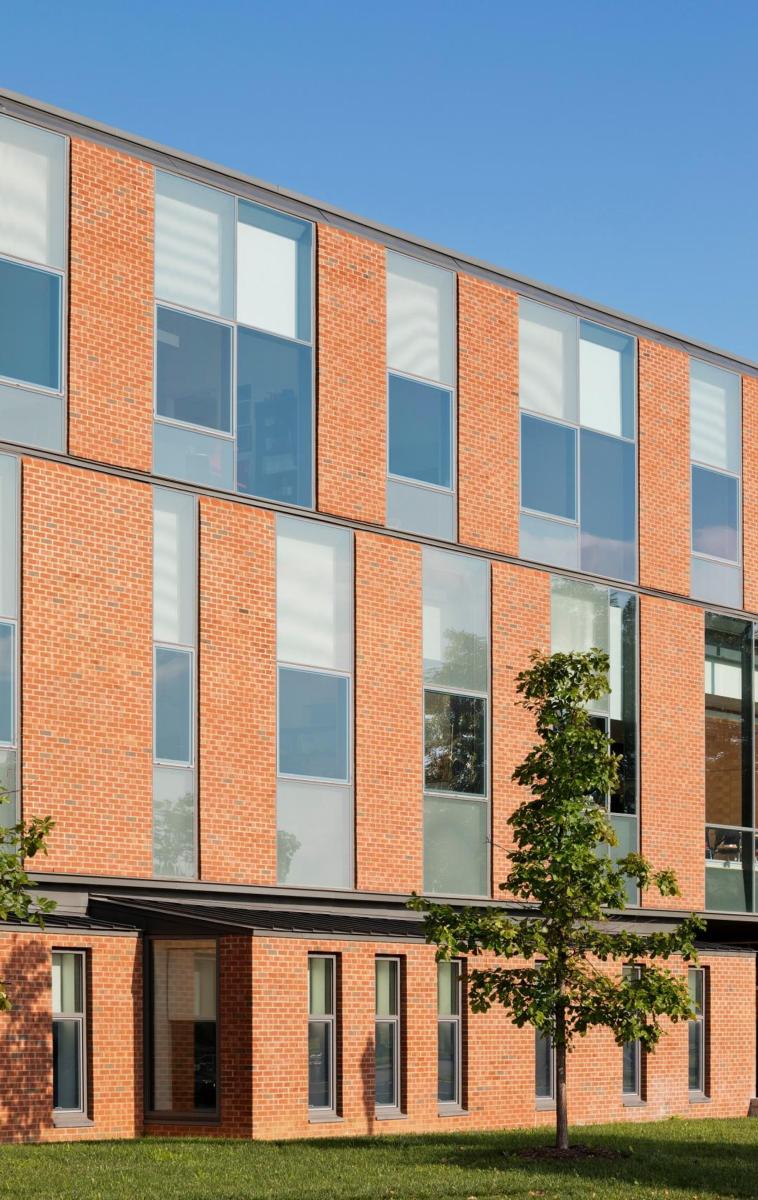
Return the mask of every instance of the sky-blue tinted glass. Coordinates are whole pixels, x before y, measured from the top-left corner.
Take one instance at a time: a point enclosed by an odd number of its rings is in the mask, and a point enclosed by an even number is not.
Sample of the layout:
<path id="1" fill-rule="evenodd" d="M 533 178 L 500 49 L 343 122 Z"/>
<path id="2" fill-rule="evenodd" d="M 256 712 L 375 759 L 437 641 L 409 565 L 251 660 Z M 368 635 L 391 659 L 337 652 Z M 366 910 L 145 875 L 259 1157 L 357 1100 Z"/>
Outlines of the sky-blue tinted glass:
<path id="1" fill-rule="evenodd" d="M 447 390 L 398 376 L 389 375 L 389 470 L 392 474 L 447 488 L 451 487 L 451 393 Z"/>
<path id="2" fill-rule="evenodd" d="M 60 329 L 61 281 L 59 276 L 0 259 L 0 376 L 55 390 L 60 389 Z"/>
<path id="3" fill-rule="evenodd" d="M 523 414 L 521 420 L 521 501 L 522 507 L 572 520 L 576 519 L 576 434 L 573 428 Z"/>
<path id="4" fill-rule="evenodd" d="M 228 326 L 159 306 L 157 318 L 157 412 L 162 416 L 204 427 L 227 432 L 231 430 L 231 331 Z"/>
<path id="5" fill-rule="evenodd" d="M 279 674 L 279 771 L 284 774 L 343 780 L 348 779 L 348 680 L 344 677 L 280 667 Z"/>
<path id="6" fill-rule="evenodd" d="M 238 331 L 237 426 L 237 485 L 239 491 L 285 503 L 312 506 L 312 352 L 310 348 L 281 338 L 240 327 Z"/>
<path id="7" fill-rule="evenodd" d="M 634 444 L 584 429 L 581 433 L 581 475 L 580 482 L 581 504 L 581 569 L 588 572 L 630 581 L 636 580 L 636 480 Z"/>
<path id="8" fill-rule="evenodd" d="M 738 482 L 736 478 L 693 465 L 692 472 L 692 547 L 693 551 L 734 562 L 739 561 L 739 507 Z"/>
<path id="9" fill-rule="evenodd" d="M 155 755 L 156 759 L 189 764 L 191 760 L 192 738 L 192 658 L 190 652 L 158 646 L 155 652 Z"/>
<path id="10" fill-rule="evenodd" d="M 14 626 L 7 623 L 0 623 L 0 742 L 13 743 L 14 725 Z"/>

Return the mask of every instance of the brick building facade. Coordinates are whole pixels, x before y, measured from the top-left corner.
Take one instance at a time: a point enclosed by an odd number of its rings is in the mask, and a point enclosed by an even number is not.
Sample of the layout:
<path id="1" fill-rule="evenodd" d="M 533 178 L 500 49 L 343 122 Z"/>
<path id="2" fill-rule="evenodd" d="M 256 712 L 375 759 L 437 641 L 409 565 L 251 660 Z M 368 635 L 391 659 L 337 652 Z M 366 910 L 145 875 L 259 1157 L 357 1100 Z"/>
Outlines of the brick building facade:
<path id="1" fill-rule="evenodd" d="M 0 971 L 15 1005 L 0 1021 L 0 1141 L 127 1137 L 152 1132 L 269 1138 L 487 1128 L 552 1121 L 552 1048 L 495 1012 L 466 1010 L 466 961 L 439 968 L 405 902 L 414 889 L 461 904 L 499 903 L 509 840 L 508 818 L 521 798 L 510 776 L 533 738 L 513 685 L 531 649 L 608 648 L 612 695 L 595 713 L 624 756 L 623 788 L 606 802 L 620 844 L 678 871 L 682 896 L 660 902 L 631 893 L 624 918 L 639 928 L 670 928 L 692 909 L 708 918 L 697 970 L 675 962 L 697 1000 L 698 1020 L 672 1028 L 649 1057 L 596 1031 L 574 1053 L 569 1100 L 573 1120 L 746 1114 L 756 1086 L 756 578 L 758 366 L 305 199 L 11 94 L 0 94 L 0 784 L 10 794 L 1 819 L 52 815 L 56 826 L 35 882 L 59 904 L 45 930 L 0 926 Z"/>

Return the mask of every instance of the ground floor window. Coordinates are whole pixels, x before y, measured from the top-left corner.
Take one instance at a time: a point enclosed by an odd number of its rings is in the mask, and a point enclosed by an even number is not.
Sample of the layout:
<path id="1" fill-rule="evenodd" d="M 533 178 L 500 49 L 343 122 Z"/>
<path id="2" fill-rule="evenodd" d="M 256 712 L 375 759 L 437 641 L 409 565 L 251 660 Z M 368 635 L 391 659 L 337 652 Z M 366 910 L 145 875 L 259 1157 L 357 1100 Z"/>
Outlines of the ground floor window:
<path id="1" fill-rule="evenodd" d="M 214 1115 L 218 1110 L 217 947 L 216 940 L 156 939 L 151 942 L 151 1070 L 150 1107 L 153 1112 L 178 1114 L 191 1117 Z"/>
<path id="2" fill-rule="evenodd" d="M 642 1062 L 641 1043 L 638 1038 L 623 1045 L 622 1058 L 622 1092 L 625 1100 L 630 1101 L 642 1098 Z M 641 978 L 641 966 L 636 965 L 624 965 L 623 970 L 624 978 L 637 981 Z"/>
<path id="3" fill-rule="evenodd" d="M 311 954 L 308 961 L 309 983 L 308 1062 L 308 1106 L 314 1114 L 332 1113 L 336 1111 L 335 1073 L 335 1030 L 336 1018 L 335 985 L 336 981 L 335 956 Z"/>
<path id="4" fill-rule="evenodd" d="M 688 1086 L 691 1093 L 706 1094 L 706 1000 L 705 973 L 704 969 L 690 967 L 688 971 L 688 984 L 690 1000 L 696 1017 L 688 1023 Z"/>
<path id="5" fill-rule="evenodd" d="M 56 1113 L 84 1113 L 86 1109 L 86 992 L 85 953 L 81 951 L 54 951 L 52 957 L 53 1065 L 53 1106 Z"/>
<path id="6" fill-rule="evenodd" d="M 538 1101 L 547 1102 L 553 1102 L 555 1098 L 555 1056 L 552 1038 L 543 1035 L 539 1030 L 535 1030 L 535 1094 Z"/>
<path id="7" fill-rule="evenodd" d="M 398 1109 L 400 1105 L 400 1045 L 401 1037 L 400 1014 L 400 958 L 378 957 L 376 961 L 375 997 L 375 1101 L 377 1109 Z"/>
<path id="8" fill-rule="evenodd" d="M 459 961 L 438 962 L 438 1101 L 440 1105 L 458 1106 L 462 1103 L 461 1072 L 461 965 Z"/>

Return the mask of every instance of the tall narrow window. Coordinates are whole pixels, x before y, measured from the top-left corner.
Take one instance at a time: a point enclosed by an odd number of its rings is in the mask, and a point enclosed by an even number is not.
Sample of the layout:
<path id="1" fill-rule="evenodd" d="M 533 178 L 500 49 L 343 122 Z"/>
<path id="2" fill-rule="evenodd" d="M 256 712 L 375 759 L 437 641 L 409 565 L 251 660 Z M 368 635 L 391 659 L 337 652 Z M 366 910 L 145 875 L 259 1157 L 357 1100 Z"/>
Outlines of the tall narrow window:
<path id="1" fill-rule="evenodd" d="M 706 1094 L 706 1006 L 705 972 L 703 968 L 689 967 L 688 972 L 688 985 L 690 1001 L 695 1014 L 694 1019 L 688 1022 L 688 1083 L 690 1094 Z"/>
<path id="2" fill-rule="evenodd" d="M 622 1052 L 622 1093 L 626 1101 L 642 1099 L 642 1055 L 640 1038 L 624 1044 Z M 641 967 L 637 965 L 624 965 L 623 970 L 624 978 L 630 981 L 638 981 L 641 977 Z"/>
<path id="3" fill-rule="evenodd" d="M 377 1110 L 400 1109 L 400 1064 L 401 1042 L 400 1003 L 400 958 L 378 957 L 376 963 L 375 1070 L 375 1101 Z"/>
<path id="4" fill-rule="evenodd" d="M 336 1016 L 335 990 L 336 986 L 336 961 L 334 956 L 311 954 L 308 959 L 309 987 L 308 1054 L 308 1106 L 313 1114 L 332 1114 L 336 1112 Z"/>
<path id="5" fill-rule="evenodd" d="M 538 1102 L 549 1104 L 555 1101 L 555 1056 L 553 1043 L 551 1038 L 542 1034 L 539 1030 L 535 1030 L 535 1095 Z"/>
<path id="6" fill-rule="evenodd" d="M 156 172 L 156 238 L 157 362 L 154 455 L 156 473 L 304 507 L 313 505 L 313 445 L 312 224 L 291 216 L 180 177 Z"/>
<path id="7" fill-rule="evenodd" d="M 423 547 L 424 758 L 424 888 L 431 893 L 454 895 L 484 895 L 488 887 L 489 785 L 488 752 L 489 644 L 489 568 L 486 561 L 457 553 Z"/>
<path id="8" fill-rule="evenodd" d="M 197 608 L 197 563 L 196 500 L 192 495 L 156 487 L 153 492 L 154 757 L 153 780 L 153 873 L 158 877 L 189 878 L 197 874 L 196 829 L 196 754 L 195 747 Z"/>
<path id="9" fill-rule="evenodd" d="M 742 607 L 742 577 L 740 543 L 741 477 L 741 381 L 739 375 L 696 359 L 690 359 L 690 375 L 692 556 L 691 561 L 691 594 L 700 599 L 738 608 Z"/>
<path id="10" fill-rule="evenodd" d="M 18 693 L 19 618 L 19 461 L 14 457 L 0 453 L 0 802 L 0 829 L 14 825 L 20 813 L 17 777 L 18 736 Z"/>
<path id="11" fill-rule="evenodd" d="M 437 963 L 438 999 L 438 1101 L 441 1106 L 460 1107 L 462 1103 L 462 1092 L 461 983 L 461 963 L 457 960 Z"/>
<path id="12" fill-rule="evenodd" d="M 581 320 L 571 314 L 522 298 L 520 304 L 521 503 L 520 550 L 524 558 L 634 582 L 637 577 L 636 393 L 635 340 L 614 329 Z"/>
<path id="13" fill-rule="evenodd" d="M 0 116 L 0 373 L 0 439 L 55 450 L 64 450 L 64 350 L 63 315 L 65 307 L 67 140 L 57 134 L 8 116 Z"/>
<path id="14" fill-rule="evenodd" d="M 451 272 L 395 252 L 387 252 L 388 455 L 387 524 L 392 527 L 451 540 L 455 538 L 455 277 Z"/>
<path id="15" fill-rule="evenodd" d="M 151 1001 L 150 1048 L 151 1052 L 150 1107 L 153 1112 L 185 1116 L 213 1115 L 218 1112 L 217 952 L 216 940 L 165 939 L 152 940 L 150 969 Z"/>
<path id="16" fill-rule="evenodd" d="M 85 954 L 80 951 L 54 951 L 52 958 L 53 1061 L 53 1106 L 56 1114 L 84 1114 L 86 1110 L 86 1005 Z"/>
<path id="17" fill-rule="evenodd" d="M 278 773 L 277 802 L 278 879 L 281 884 L 346 888 L 352 886 L 352 828 L 353 824 L 351 731 L 353 638 L 352 535 L 348 529 L 281 515 L 277 522 Z"/>

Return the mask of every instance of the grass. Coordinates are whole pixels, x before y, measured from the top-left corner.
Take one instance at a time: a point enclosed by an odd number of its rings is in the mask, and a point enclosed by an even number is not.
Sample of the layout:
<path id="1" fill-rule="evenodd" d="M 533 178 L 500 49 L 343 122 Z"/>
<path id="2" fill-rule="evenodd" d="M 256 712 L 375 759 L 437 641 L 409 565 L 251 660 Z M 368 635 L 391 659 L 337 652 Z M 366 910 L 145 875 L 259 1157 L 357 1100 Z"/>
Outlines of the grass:
<path id="1" fill-rule="evenodd" d="M 619 1156 L 576 1159 L 569 1162 L 523 1158 L 522 1151 L 550 1143 L 550 1131 L 512 1131 L 495 1133 L 275 1143 L 152 1138 L 136 1141 L 0 1147 L 0 1197 L 18 1200 L 397 1200 L 489 1200 L 496 1197 L 554 1200 L 701 1200 L 758 1197 L 758 1120 L 673 1120 L 652 1123 L 596 1126 L 573 1131 L 575 1140 L 600 1151 L 619 1151 Z"/>

